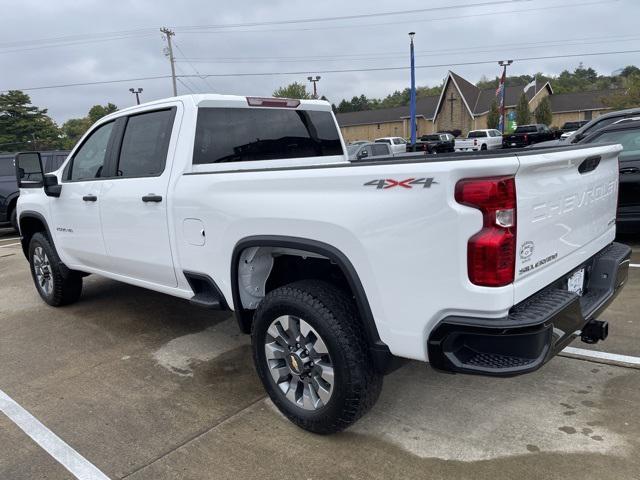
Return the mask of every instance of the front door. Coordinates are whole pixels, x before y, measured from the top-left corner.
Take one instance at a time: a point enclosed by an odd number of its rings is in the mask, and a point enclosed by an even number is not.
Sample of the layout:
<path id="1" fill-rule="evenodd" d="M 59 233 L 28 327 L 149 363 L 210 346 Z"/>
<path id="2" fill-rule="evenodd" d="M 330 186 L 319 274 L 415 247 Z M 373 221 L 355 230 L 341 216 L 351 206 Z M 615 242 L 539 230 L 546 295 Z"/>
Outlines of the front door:
<path id="1" fill-rule="evenodd" d="M 177 281 L 173 265 L 168 226 L 167 192 L 171 170 L 167 157 L 177 107 L 130 115 L 126 120 L 121 140 L 116 140 L 114 149 L 120 154 L 112 156 L 113 168 L 112 176 L 103 182 L 100 207 L 103 237 L 107 252 L 110 272 L 143 281 L 166 286 L 177 286 Z"/>
<path id="2" fill-rule="evenodd" d="M 61 194 L 59 198 L 51 198 L 50 203 L 53 223 L 50 227 L 65 262 L 70 266 L 87 266 L 99 269 L 104 269 L 106 253 L 101 231 L 99 206 L 101 202 L 102 176 L 108 149 L 114 128 L 114 122 L 109 122 L 95 129 L 75 152 L 73 157 L 63 173 Z"/>

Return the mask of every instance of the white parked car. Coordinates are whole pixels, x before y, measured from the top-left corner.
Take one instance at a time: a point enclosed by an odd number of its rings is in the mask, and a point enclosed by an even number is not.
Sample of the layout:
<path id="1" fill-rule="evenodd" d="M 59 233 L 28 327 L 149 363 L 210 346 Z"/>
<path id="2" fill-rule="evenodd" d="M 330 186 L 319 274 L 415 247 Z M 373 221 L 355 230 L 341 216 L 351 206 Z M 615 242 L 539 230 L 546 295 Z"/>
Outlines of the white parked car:
<path id="1" fill-rule="evenodd" d="M 214 95 L 194 95 L 166 99 L 124 109 L 104 117 L 89 129 L 58 170 L 44 175 L 38 153 L 18 154 L 15 162 L 20 191 L 17 209 L 22 246 L 38 293 L 48 305 L 59 306 L 79 301 L 85 275 L 96 274 L 184 299 L 199 307 L 234 311 L 241 331 L 250 335 L 256 371 L 273 402 L 292 422 L 312 432 L 329 433 L 347 428 L 373 406 L 381 390 L 384 375 L 408 359 L 423 361 L 442 371 L 497 376 L 524 374 L 538 369 L 578 336 L 592 344 L 607 337 L 607 324 L 596 320 L 626 282 L 631 249 L 614 242 L 620 145 L 596 145 L 543 151 L 518 149 L 495 155 L 450 156 L 437 161 L 423 152 L 375 161 L 350 162 L 329 102 Z"/>
<path id="2" fill-rule="evenodd" d="M 465 139 L 455 139 L 455 147 L 456 151 L 473 151 L 498 149 L 502 148 L 502 135 L 500 131 L 495 129 L 482 129 L 470 131 Z"/>
<path id="3" fill-rule="evenodd" d="M 407 150 L 407 142 L 404 138 L 400 137 L 382 137 L 375 139 L 375 142 L 389 144 L 393 153 L 405 153 Z"/>

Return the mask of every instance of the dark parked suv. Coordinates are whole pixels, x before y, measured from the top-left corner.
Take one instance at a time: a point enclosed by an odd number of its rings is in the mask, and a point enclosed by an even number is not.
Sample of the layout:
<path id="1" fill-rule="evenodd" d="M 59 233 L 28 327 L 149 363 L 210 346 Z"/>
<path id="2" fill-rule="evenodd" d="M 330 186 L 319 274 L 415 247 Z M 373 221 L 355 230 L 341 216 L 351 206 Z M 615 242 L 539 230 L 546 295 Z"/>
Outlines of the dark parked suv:
<path id="1" fill-rule="evenodd" d="M 633 120 L 607 126 L 590 134 L 585 135 L 577 144 L 608 143 L 618 143 L 622 145 L 623 149 L 619 156 L 619 169 L 620 177 L 617 218 L 617 230 L 621 233 L 640 233 L 640 120 Z"/>
<path id="2" fill-rule="evenodd" d="M 14 158 L 15 154 L 11 153 L 0 154 L 0 224 L 10 222 L 17 230 L 17 224 L 15 212 L 16 203 L 19 193 L 17 186 L 14 165 Z M 67 157 L 69 151 L 46 151 L 41 153 L 42 162 L 45 172 L 50 172 L 59 168 Z"/>

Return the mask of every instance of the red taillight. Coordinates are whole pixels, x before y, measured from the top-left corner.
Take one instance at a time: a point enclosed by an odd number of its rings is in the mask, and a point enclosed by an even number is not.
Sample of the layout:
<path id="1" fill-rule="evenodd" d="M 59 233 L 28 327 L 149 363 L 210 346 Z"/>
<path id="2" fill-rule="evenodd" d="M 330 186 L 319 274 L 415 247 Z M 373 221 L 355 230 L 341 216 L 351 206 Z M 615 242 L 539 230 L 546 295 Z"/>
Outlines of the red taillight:
<path id="1" fill-rule="evenodd" d="M 527 143 L 528 141 L 528 134 L 524 134 L 524 142 Z"/>
<path id="2" fill-rule="evenodd" d="M 474 146 L 477 146 L 477 139 L 474 139 Z"/>
<path id="3" fill-rule="evenodd" d="M 250 97 L 246 97 L 249 106 L 254 106 L 269 107 L 292 108 L 297 108 L 300 104 L 300 100 L 296 99 L 276 98 Z"/>
<path id="4" fill-rule="evenodd" d="M 488 178 L 460 180 L 456 185 L 455 198 L 458 203 L 479 209 L 483 216 L 483 228 L 469 239 L 467 252 L 468 275 L 471 282 L 477 285 L 494 287 L 507 285 L 513 282 L 515 269 L 516 231 L 516 194 L 514 177 L 505 176 Z"/>

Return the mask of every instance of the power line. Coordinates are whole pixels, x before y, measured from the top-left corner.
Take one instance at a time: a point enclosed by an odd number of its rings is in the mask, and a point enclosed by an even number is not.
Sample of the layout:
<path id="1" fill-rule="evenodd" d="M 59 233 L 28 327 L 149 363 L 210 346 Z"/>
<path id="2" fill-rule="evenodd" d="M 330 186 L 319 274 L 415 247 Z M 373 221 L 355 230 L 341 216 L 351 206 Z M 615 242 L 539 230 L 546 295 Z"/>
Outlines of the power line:
<path id="1" fill-rule="evenodd" d="M 401 66 L 397 67 L 380 67 L 349 69 L 319 70 L 311 69 L 298 71 L 278 72 L 262 72 L 258 73 L 250 72 L 219 74 L 204 74 L 208 77 L 233 77 L 256 76 L 304 75 L 312 73 L 347 73 L 362 72 L 387 71 L 408 70 L 409 66 Z M 640 53 L 640 50 L 629 50 L 605 52 L 598 52 L 574 54 L 557 55 L 530 57 L 513 58 L 514 61 L 524 62 L 527 61 L 595 56 L 601 56 L 621 54 Z M 477 61 L 423 65 L 416 65 L 415 69 L 442 68 L 457 66 L 467 66 L 489 64 L 495 64 L 500 60 L 488 60 L 484 61 Z"/>
<path id="2" fill-rule="evenodd" d="M 315 62 L 320 61 L 334 62 L 348 60 L 353 61 L 376 60 L 395 57 L 403 52 L 385 52 L 378 54 L 372 53 L 350 54 L 341 54 L 321 56 L 295 57 L 247 57 L 235 58 L 231 57 L 211 58 L 190 58 L 176 59 L 176 61 L 185 61 L 199 63 L 226 63 L 230 64 L 247 63 L 295 63 L 305 61 Z M 601 37 L 604 39 L 591 42 L 585 42 L 580 39 L 570 40 L 558 40 L 546 42 L 512 44 L 508 46 L 500 45 L 486 45 L 486 47 L 495 47 L 491 50 L 478 50 L 485 47 L 476 47 L 439 50 L 435 53 L 429 50 L 430 53 L 416 53 L 416 57 L 430 57 L 448 55 L 491 53 L 501 51 L 510 51 L 528 49 L 537 49 L 543 46 L 551 47 L 556 46 L 563 47 L 568 46 L 599 45 L 605 43 L 617 43 L 638 40 L 640 36 L 635 36 L 629 38 L 607 40 L 611 37 Z"/>
<path id="3" fill-rule="evenodd" d="M 211 90 L 213 90 L 213 86 L 211 85 L 206 77 L 202 77 L 200 73 L 196 67 L 188 60 L 186 60 L 186 61 L 198 76 L 200 76 L 201 81 Z M 177 49 L 183 57 L 187 57 L 186 56 L 179 45 L 175 41 L 174 44 L 175 45 Z"/>
<path id="4" fill-rule="evenodd" d="M 265 33 L 274 32 L 280 33 L 323 30 L 348 29 L 374 27 L 399 24 L 406 25 L 407 21 L 403 21 L 394 21 L 374 23 L 338 25 L 336 26 L 317 26 L 301 28 L 277 29 L 229 30 L 180 30 L 184 27 L 175 27 L 182 34 L 205 34 Z M 567 3 L 560 5 L 556 5 L 526 9 L 493 11 L 484 13 L 477 13 L 462 15 L 421 19 L 412 19 L 413 22 L 425 23 L 430 22 L 439 22 L 445 20 L 458 20 L 466 18 L 489 17 L 494 17 L 500 15 L 515 13 L 522 13 L 538 11 L 546 11 L 554 9 L 561 9 L 575 7 L 583 8 L 589 6 L 612 3 L 622 1 L 620 0 L 599 0 L 588 3 L 581 2 L 573 3 Z"/>
<path id="5" fill-rule="evenodd" d="M 302 23 L 307 23 L 326 22 L 342 20 L 351 20 L 384 16 L 385 17 L 448 10 L 455 8 L 472 8 L 529 2 L 534 0 L 493 0 L 478 3 L 462 4 L 398 11 L 392 11 L 362 14 L 326 17 L 295 19 L 228 24 L 199 25 L 174 27 L 177 29 L 183 30 L 208 29 L 213 29 L 278 25 Z"/>
<path id="6" fill-rule="evenodd" d="M 275 72 L 247 72 L 212 74 L 203 74 L 199 76 L 207 77 L 233 77 L 299 75 L 337 73 L 349 73 L 383 71 L 392 71 L 405 70 L 409 68 L 408 66 L 400 66 L 398 67 L 380 67 L 349 69 L 319 70 L 312 69 L 297 71 Z M 25 88 L 9 89 L 2 90 L 3 93 L 12 90 L 30 91 L 47 89 L 107 84 L 136 81 L 163 79 L 170 78 L 170 75 L 155 76 L 81 83 L 51 85 Z M 567 58 L 603 56 L 623 54 L 640 53 L 640 49 L 628 50 L 583 53 L 513 58 L 514 61 L 519 62 Z M 469 66 L 476 65 L 495 64 L 500 60 L 490 60 L 463 62 L 421 65 L 417 65 L 415 69 L 442 68 L 447 68 L 457 66 Z M 181 75 L 180 78 L 189 78 L 196 77 L 196 75 Z"/>
<path id="7" fill-rule="evenodd" d="M 262 26 L 286 24 L 307 23 L 323 22 L 387 16 L 405 15 L 445 10 L 453 8 L 469 8 L 528 2 L 534 0 L 492 0 L 477 3 L 463 4 L 407 10 L 361 14 L 342 16 L 294 19 L 227 24 L 177 26 L 172 28 L 183 30 L 232 28 L 256 26 Z M 155 28 L 144 28 L 108 32 L 76 34 L 29 40 L 25 40 L 0 43 L 0 48 L 5 48 L 34 45 L 44 45 L 63 42 L 89 40 L 99 38 L 103 40 L 107 37 L 120 37 L 124 35 L 149 35 L 155 33 Z"/>

